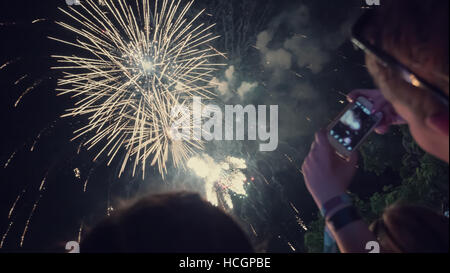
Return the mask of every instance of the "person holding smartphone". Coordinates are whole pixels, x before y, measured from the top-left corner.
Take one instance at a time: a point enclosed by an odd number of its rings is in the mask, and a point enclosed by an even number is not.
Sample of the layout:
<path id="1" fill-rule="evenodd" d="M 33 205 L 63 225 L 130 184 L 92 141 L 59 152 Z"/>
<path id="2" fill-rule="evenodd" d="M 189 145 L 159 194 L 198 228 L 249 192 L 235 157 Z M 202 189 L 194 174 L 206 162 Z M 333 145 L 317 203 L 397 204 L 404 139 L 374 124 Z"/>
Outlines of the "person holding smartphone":
<path id="1" fill-rule="evenodd" d="M 371 115 L 379 114 L 379 118 L 373 121 L 373 126 L 378 133 L 386 133 L 391 125 L 407 124 L 414 139 L 425 151 L 448 163 L 449 159 L 449 114 L 448 105 L 449 83 L 449 29 L 448 24 L 449 0 L 398 0 L 385 1 L 379 6 L 368 11 L 358 20 L 353 28 L 352 42 L 365 53 L 368 70 L 379 90 L 358 90 L 351 92 L 348 96 L 349 101 L 355 103 L 360 99 L 371 102 L 366 105 Z M 343 155 L 337 152 L 340 143 L 346 144 L 352 141 L 352 132 L 348 132 L 337 121 L 329 128 L 317 133 L 309 154 L 304 161 L 302 168 L 306 185 L 325 218 L 328 229 L 336 241 L 341 252 L 367 252 L 367 242 L 376 242 L 376 238 L 351 205 L 345 193 L 355 174 L 357 161 L 356 144 Z M 360 116 L 343 113 L 340 120 L 344 125 L 359 129 L 358 120 Z M 336 138 L 335 126 L 345 133 L 343 138 L 339 132 Z"/>

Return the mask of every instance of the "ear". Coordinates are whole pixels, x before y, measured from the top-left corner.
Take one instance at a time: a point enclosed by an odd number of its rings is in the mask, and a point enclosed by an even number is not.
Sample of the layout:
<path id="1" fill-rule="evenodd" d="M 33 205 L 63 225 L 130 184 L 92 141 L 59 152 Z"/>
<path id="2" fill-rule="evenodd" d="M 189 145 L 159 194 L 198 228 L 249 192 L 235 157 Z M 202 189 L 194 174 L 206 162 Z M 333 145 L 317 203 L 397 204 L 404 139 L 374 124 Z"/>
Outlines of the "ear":
<path id="1" fill-rule="evenodd" d="M 439 113 L 429 117 L 426 119 L 426 123 L 429 127 L 438 132 L 446 136 L 449 136 L 449 115 L 448 111 L 443 113 Z"/>

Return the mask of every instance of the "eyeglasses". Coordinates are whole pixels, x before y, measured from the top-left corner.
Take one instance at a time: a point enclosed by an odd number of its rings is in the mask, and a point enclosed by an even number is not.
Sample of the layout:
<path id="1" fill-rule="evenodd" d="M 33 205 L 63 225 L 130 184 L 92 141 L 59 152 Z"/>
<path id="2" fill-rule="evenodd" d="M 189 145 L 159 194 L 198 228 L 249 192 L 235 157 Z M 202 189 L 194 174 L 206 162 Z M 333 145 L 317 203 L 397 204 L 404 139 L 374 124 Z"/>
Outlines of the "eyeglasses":
<path id="1" fill-rule="evenodd" d="M 380 64 L 387 68 L 391 68 L 397 72 L 405 82 L 415 87 L 430 91 L 448 108 L 449 106 L 449 97 L 443 90 L 428 82 L 413 72 L 395 58 L 384 51 L 378 48 L 365 39 L 362 33 L 365 26 L 374 15 L 375 10 L 370 10 L 365 12 L 352 28 L 351 41 L 356 47 L 375 57 Z"/>

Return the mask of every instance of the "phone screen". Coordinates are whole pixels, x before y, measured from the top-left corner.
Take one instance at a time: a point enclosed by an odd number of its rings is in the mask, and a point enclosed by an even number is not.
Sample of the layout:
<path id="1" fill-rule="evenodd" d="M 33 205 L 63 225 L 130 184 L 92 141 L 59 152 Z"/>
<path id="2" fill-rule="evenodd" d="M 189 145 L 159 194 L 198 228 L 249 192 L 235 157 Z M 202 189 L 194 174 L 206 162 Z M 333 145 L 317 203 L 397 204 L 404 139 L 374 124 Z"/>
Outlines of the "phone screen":
<path id="1" fill-rule="evenodd" d="M 376 125 L 379 120 L 379 116 L 371 114 L 369 109 L 359 102 L 357 100 L 356 103 L 345 112 L 334 127 L 329 131 L 331 137 L 335 138 L 337 142 L 344 146 L 348 151 L 353 151 L 357 147 L 360 142 L 372 128 Z"/>

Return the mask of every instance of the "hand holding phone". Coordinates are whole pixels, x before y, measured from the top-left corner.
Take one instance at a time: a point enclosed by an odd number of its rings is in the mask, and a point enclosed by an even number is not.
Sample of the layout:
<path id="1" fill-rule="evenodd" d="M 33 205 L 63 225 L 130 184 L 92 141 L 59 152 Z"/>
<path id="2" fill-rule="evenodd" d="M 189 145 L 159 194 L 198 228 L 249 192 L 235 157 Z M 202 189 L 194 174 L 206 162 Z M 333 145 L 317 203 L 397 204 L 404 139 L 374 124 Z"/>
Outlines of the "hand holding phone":
<path id="1" fill-rule="evenodd" d="M 350 158 L 353 152 L 359 148 L 359 147 L 376 127 L 377 127 L 383 118 L 383 114 L 379 112 L 372 114 L 373 105 L 366 97 L 358 97 L 355 101 L 347 106 L 344 110 L 329 126 L 327 130 L 327 134 L 329 142 L 334 148 L 337 154 L 346 159 Z"/>
<path id="2" fill-rule="evenodd" d="M 381 122 L 377 126 L 374 131 L 379 134 L 383 134 L 387 133 L 392 125 L 397 125 L 406 124 L 406 122 L 396 111 L 390 102 L 386 100 L 386 99 L 379 89 L 358 89 L 351 92 L 347 95 L 347 100 L 352 103 L 359 97 L 364 97 L 370 100 L 373 104 L 372 112 L 383 112 L 383 118 Z"/>

